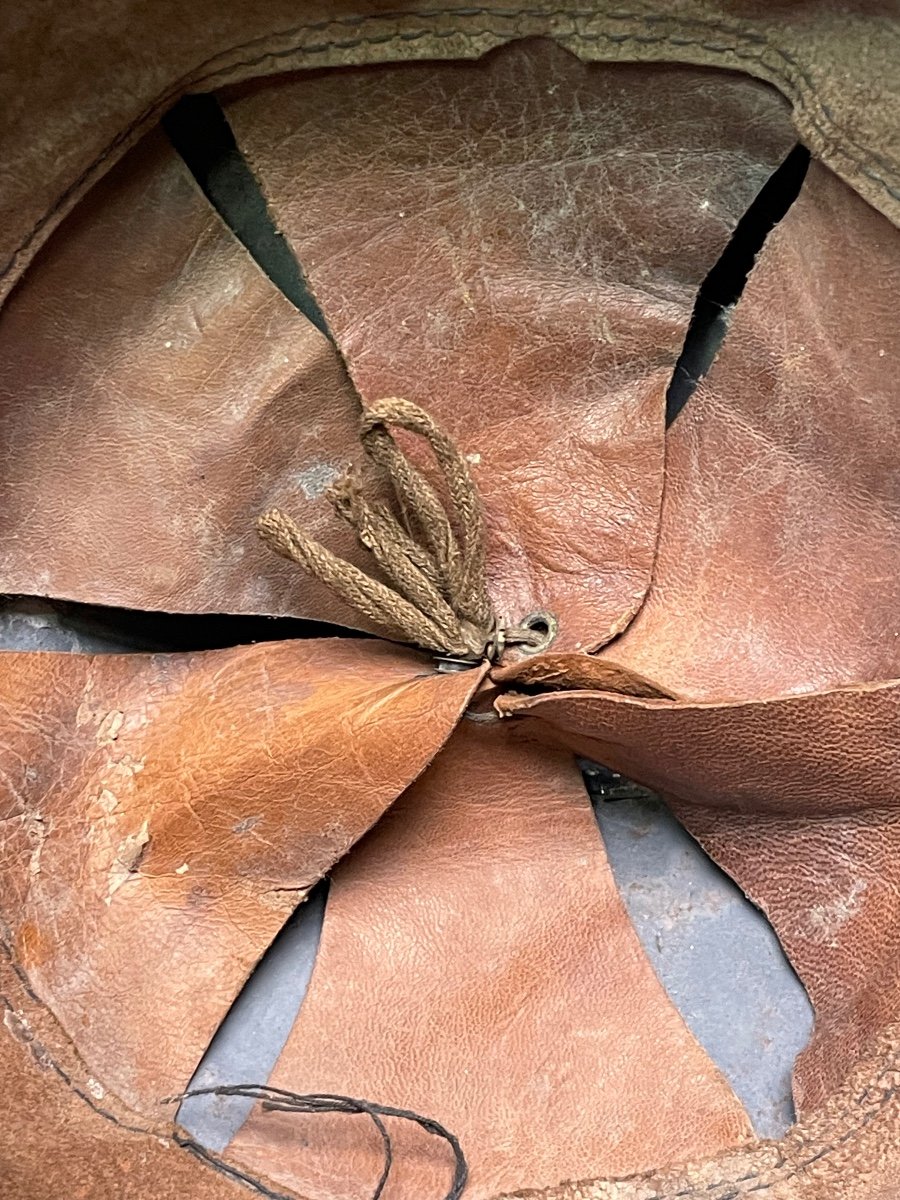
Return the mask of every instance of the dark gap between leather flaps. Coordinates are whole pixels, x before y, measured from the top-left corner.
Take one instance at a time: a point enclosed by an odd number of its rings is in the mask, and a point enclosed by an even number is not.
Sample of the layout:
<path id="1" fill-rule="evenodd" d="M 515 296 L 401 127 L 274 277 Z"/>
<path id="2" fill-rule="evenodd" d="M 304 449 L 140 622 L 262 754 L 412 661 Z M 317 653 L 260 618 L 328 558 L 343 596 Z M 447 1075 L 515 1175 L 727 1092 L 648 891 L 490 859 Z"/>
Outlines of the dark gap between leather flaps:
<path id="1" fill-rule="evenodd" d="M 787 213 L 799 194 L 810 162 L 810 153 L 803 145 L 796 145 L 768 179 L 736 226 L 722 253 L 701 284 L 685 340 L 667 392 L 666 405 L 666 425 L 671 425 L 710 369 L 721 348 L 728 331 L 732 314 L 742 294 L 751 270 L 770 233 Z"/>
<path id="2" fill-rule="evenodd" d="M 298 618 L 209 613 L 173 613 L 91 605 L 68 601 L 53 601 L 37 597 L 12 596 L 0 598 L 0 650 L 18 650 L 87 653 L 207 651 L 265 642 L 318 638 L 370 638 L 365 632 Z"/>
<path id="3" fill-rule="evenodd" d="M 216 97 L 210 93 L 185 96 L 162 119 L 162 127 L 204 194 L 230 229 L 271 281 L 329 340 L 334 341 L 323 314 L 307 284 L 301 268 L 289 244 L 276 227 L 259 184 L 237 144 L 232 130 Z"/>
<path id="4" fill-rule="evenodd" d="M 268 1081 L 305 1000 L 317 961 L 330 884 L 327 878 L 320 881 L 297 906 L 256 965 L 218 1027 L 188 1085 L 188 1094 L 195 1098 L 187 1099 L 177 1111 L 176 1121 L 205 1151 L 223 1152 L 251 1113 L 254 1100 L 236 1094 L 224 1103 L 213 1099 L 213 1088 L 232 1085 L 238 1080 L 253 1076 Z"/>
<path id="5" fill-rule="evenodd" d="M 806 990 L 790 962 L 771 921 L 721 868 L 685 826 L 683 808 L 677 814 L 656 792 L 607 767 L 583 758 L 578 761 L 616 887 L 651 966 L 691 1032 L 728 1081 L 748 1114 L 758 1137 L 776 1139 L 785 1136 L 796 1120 L 791 1075 L 796 1059 L 810 1040 L 814 1016 Z"/>

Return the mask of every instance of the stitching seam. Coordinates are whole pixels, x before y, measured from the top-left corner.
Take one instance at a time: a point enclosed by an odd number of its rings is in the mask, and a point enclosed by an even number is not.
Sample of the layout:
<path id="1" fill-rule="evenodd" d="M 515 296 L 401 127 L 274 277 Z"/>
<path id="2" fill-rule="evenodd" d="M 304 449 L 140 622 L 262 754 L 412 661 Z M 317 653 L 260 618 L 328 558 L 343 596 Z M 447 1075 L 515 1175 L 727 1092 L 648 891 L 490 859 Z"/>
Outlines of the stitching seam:
<path id="1" fill-rule="evenodd" d="M 240 67 L 254 66 L 268 59 L 278 60 L 300 53 L 312 57 L 337 50 L 391 44 L 409 44 L 428 38 L 461 38 L 506 37 L 508 32 L 498 29 L 400 30 L 342 40 L 330 39 L 304 47 L 295 44 L 283 49 L 269 49 L 253 58 L 229 61 L 228 56 L 250 47 L 336 28 L 355 28 L 403 19 L 403 14 L 386 14 L 308 24 L 229 49 L 198 66 L 197 72 L 162 94 L 119 134 L 100 155 L 91 162 L 37 222 L 0 272 L 2 280 L 46 225 L 91 176 L 140 127 L 186 87 L 194 89 Z M 795 108 L 809 116 L 811 126 L 832 153 L 840 154 L 895 200 L 900 200 L 900 191 L 877 171 L 835 143 L 835 134 L 843 135 L 847 143 L 873 162 L 893 172 L 893 166 L 867 150 L 836 124 L 830 110 L 817 96 L 812 80 L 793 57 L 763 37 L 719 23 L 694 18 L 679 22 L 686 28 L 692 27 L 723 33 L 747 45 L 759 46 L 757 54 L 733 44 L 722 44 L 664 33 L 652 34 L 571 31 L 552 34 L 556 39 L 621 44 L 631 41 L 641 44 L 666 44 L 676 47 L 694 46 L 716 54 L 732 54 L 739 59 L 761 63 L 782 80 Z M 421 19 L 492 17 L 508 20 L 543 17 L 549 22 L 565 20 L 573 23 L 602 16 L 615 20 L 640 22 L 648 29 L 663 19 L 646 13 L 548 10 L 533 7 L 504 10 L 479 8 L 439 9 L 416 14 Z M 774 53 L 799 78 L 799 86 L 786 69 L 780 69 L 765 60 L 765 52 Z M 830 127 L 830 131 L 815 117 L 816 109 Z"/>

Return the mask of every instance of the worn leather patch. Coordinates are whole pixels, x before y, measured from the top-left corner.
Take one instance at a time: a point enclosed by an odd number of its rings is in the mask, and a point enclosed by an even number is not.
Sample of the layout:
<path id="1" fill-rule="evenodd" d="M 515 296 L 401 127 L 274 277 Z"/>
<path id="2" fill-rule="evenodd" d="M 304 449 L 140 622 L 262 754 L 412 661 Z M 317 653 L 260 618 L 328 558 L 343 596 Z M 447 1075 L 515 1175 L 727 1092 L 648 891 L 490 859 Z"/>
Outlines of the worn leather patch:
<path id="1" fill-rule="evenodd" d="M 893 226 L 822 165 L 813 163 L 796 203 L 770 236 L 735 311 L 720 357 L 668 433 L 665 501 L 653 583 L 639 618 L 603 656 L 685 698 L 708 700 L 761 698 L 900 677 L 900 406 L 897 402 L 900 338 L 895 302 L 900 278 L 900 240 Z"/>
<path id="2" fill-rule="evenodd" d="M 550 611 L 559 621 L 558 649 L 593 649 L 623 629 L 642 602 L 653 565 L 664 464 L 664 393 L 685 335 L 697 289 L 753 195 L 792 142 L 785 106 L 774 93 L 750 81 L 686 68 L 587 66 L 548 40 L 510 46 L 474 64 L 434 64 L 327 73 L 257 86 L 250 95 L 226 104 L 227 115 L 334 333 L 364 401 L 400 394 L 429 410 L 467 454 L 484 503 L 488 526 L 488 580 L 495 607 L 515 621 L 536 610 Z"/>
<path id="3" fill-rule="evenodd" d="M 684 0 L 674 9 L 652 0 L 633 0 L 626 5 L 561 6 L 557 0 L 484 0 L 474 7 L 469 0 L 408 0 L 400 6 L 390 0 L 305 0 L 301 15 L 293 0 L 269 0 L 263 5 L 183 5 L 164 0 L 147 9 L 130 0 L 104 0 L 87 8 L 56 1 L 39 9 L 8 7 L 0 35 L 13 68 L 5 73 L 0 105 L 5 117 L 0 134 L 0 296 L 8 293 L 45 239 L 81 197 L 184 91 L 208 91 L 230 82 L 287 71 L 415 59 L 474 58 L 503 43 L 529 36 L 553 37 L 586 60 L 695 63 L 749 73 L 779 88 L 792 106 L 799 137 L 893 221 L 900 219 L 900 151 L 896 110 L 900 90 L 897 13 L 893 0 L 876 0 L 851 8 L 837 0 L 811 0 L 773 5 L 751 0 L 724 9 L 712 0 Z"/>
<path id="4" fill-rule="evenodd" d="M 197 654 L 95 657 L 60 654 L 4 654 L 0 678 L 0 777 L 4 782 L 0 820 L 0 914 L 10 931 L 15 958 L 36 993 L 58 1018 L 95 1076 L 132 1107 L 156 1115 L 161 1098 L 182 1091 L 246 977 L 308 888 L 339 860 L 429 762 L 455 724 L 478 682 L 479 672 L 436 676 L 424 658 L 377 643 L 327 640 L 270 644 Z"/>
<path id="5" fill-rule="evenodd" d="M 539 1187 L 600 1173 L 621 1174 L 739 1144 L 751 1132 L 743 1108 L 674 1009 L 650 967 L 615 885 L 579 770 L 568 753 L 527 741 L 507 727 L 464 721 L 434 764 L 334 874 L 313 982 L 270 1082 L 290 1090 L 366 1096 L 437 1118 L 460 1138 L 470 1165 L 470 1200 L 487 1200 L 513 1187 Z M 370 1197 L 383 1165 L 382 1141 L 370 1124 L 348 1116 L 305 1116 L 256 1111 L 223 1156 L 254 1173 L 263 1172 L 312 1200 Z M 395 1165 L 385 1197 L 394 1200 L 445 1195 L 453 1165 L 445 1144 L 394 1121 Z"/>

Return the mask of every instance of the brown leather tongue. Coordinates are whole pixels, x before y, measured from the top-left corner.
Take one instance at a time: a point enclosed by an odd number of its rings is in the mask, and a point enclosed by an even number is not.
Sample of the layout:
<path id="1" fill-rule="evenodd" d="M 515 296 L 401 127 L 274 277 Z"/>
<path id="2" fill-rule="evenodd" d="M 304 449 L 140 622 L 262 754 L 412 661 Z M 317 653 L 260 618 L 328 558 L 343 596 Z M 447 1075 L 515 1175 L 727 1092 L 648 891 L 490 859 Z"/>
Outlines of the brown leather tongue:
<path id="1" fill-rule="evenodd" d="M 346 852 L 430 761 L 452 729 L 478 683 L 479 672 L 437 676 L 426 659 L 382 644 L 334 640 L 259 645 L 201 654 L 105 656 L 7 653 L 0 664 L 0 706 L 7 724 L 0 746 L 0 929 L 9 931 L 15 963 L 70 1036 L 95 1079 L 142 1113 L 162 1119 L 161 1099 L 183 1089 L 246 978 L 308 888 Z"/>
<path id="2" fill-rule="evenodd" d="M 813 163 L 795 206 L 770 236 L 740 301 L 717 363 L 668 433 L 666 491 L 653 584 L 641 613 L 622 638 L 604 652 L 619 666 L 649 677 L 672 693 L 701 700 L 766 697 L 900 676 L 900 406 L 897 401 L 900 337 L 896 308 L 900 242 L 892 225 L 821 164 Z"/>
<path id="3" fill-rule="evenodd" d="M 341 1093 L 407 1109 L 439 1121 L 460 1138 L 472 1171 L 466 1198 L 484 1200 L 506 1190 L 547 1186 L 600 1173 L 622 1174 L 738 1144 L 749 1132 L 747 1118 L 727 1084 L 685 1027 L 649 966 L 611 877 L 581 777 L 570 755 L 518 738 L 504 727 L 463 722 L 440 757 L 335 873 L 310 990 L 270 1082 L 298 1093 Z M 299 1116 L 256 1110 L 225 1153 L 226 1159 L 314 1200 L 362 1200 L 371 1196 L 384 1164 L 382 1141 L 364 1118 L 332 1115 Z M 449 1188 L 453 1160 L 444 1142 L 392 1120 L 395 1168 L 385 1196 L 391 1200 L 442 1197 Z"/>
<path id="4" fill-rule="evenodd" d="M 622 629 L 643 601 L 653 561 L 662 484 L 664 392 L 685 334 L 698 285 L 717 258 L 741 212 L 793 141 L 781 100 L 751 81 L 679 67 L 586 66 L 552 42 L 532 41 L 509 46 L 475 63 L 405 65 L 322 73 L 259 84 L 225 103 L 228 119 L 268 198 L 273 216 L 297 255 L 365 401 L 402 395 L 431 412 L 468 456 L 485 504 L 489 529 L 488 576 L 496 608 L 515 621 L 541 608 L 560 618 L 559 649 L 590 649 Z"/>

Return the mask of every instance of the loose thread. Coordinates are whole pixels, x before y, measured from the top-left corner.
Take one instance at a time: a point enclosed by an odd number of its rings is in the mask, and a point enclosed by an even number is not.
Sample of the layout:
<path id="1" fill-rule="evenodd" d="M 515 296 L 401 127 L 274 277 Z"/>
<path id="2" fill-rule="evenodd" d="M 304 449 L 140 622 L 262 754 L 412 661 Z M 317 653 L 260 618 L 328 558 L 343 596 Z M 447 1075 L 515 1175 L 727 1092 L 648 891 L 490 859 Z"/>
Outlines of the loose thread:
<path id="1" fill-rule="evenodd" d="M 409 1121 L 418 1125 L 426 1132 L 447 1142 L 454 1155 L 454 1174 L 451 1188 L 443 1200 L 460 1200 L 468 1180 L 468 1166 L 459 1139 L 438 1122 L 410 1111 L 343 1096 L 328 1094 L 313 1094 L 303 1095 L 272 1086 L 251 1084 L 234 1084 L 194 1089 L 167 1099 L 164 1103 L 177 1103 L 200 1096 L 228 1096 L 241 1097 L 258 1101 L 265 1111 L 276 1111 L 306 1115 L 333 1113 L 368 1116 L 378 1132 L 384 1149 L 385 1164 L 371 1200 L 380 1200 L 389 1181 L 394 1161 L 393 1145 L 389 1130 L 382 1118 L 395 1118 Z"/>

